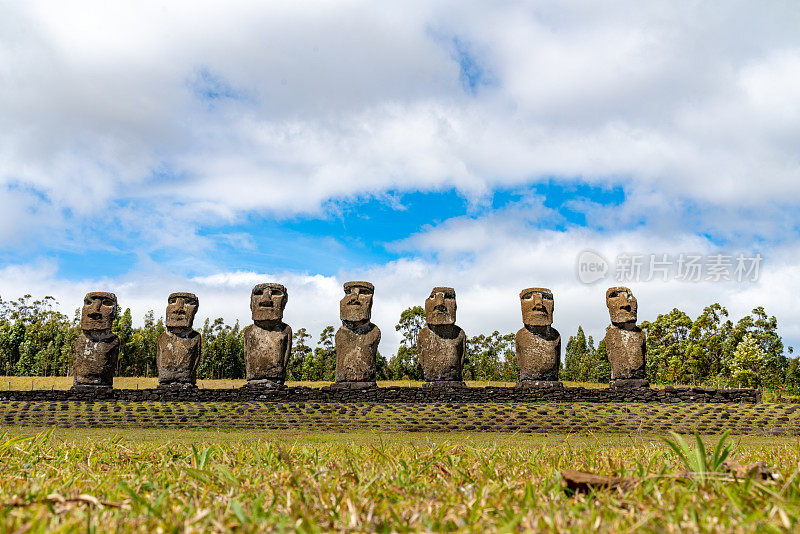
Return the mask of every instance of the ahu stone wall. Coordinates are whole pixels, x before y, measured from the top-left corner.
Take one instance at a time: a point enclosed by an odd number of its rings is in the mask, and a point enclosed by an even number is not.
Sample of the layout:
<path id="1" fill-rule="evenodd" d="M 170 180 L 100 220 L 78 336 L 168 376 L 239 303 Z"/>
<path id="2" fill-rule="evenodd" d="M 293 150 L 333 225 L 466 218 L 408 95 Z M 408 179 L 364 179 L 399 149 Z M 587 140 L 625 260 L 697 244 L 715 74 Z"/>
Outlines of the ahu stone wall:
<path id="1" fill-rule="evenodd" d="M 694 387 L 653 389 L 649 388 L 601 388 L 563 387 L 541 388 L 489 387 L 428 388 L 424 387 L 385 387 L 362 390 L 326 388 L 294 387 L 271 389 L 242 387 L 233 389 L 162 389 L 126 389 L 94 388 L 63 390 L 0 391 L 0 401 L 121 401 L 134 402 L 157 401 L 208 402 L 251 402 L 255 401 L 280 403 L 315 402 L 350 403 L 357 402 L 386 403 L 469 403 L 580 402 L 603 403 L 623 402 L 656 403 L 694 402 L 707 403 L 761 403 L 761 392 L 756 389 L 721 389 Z"/>

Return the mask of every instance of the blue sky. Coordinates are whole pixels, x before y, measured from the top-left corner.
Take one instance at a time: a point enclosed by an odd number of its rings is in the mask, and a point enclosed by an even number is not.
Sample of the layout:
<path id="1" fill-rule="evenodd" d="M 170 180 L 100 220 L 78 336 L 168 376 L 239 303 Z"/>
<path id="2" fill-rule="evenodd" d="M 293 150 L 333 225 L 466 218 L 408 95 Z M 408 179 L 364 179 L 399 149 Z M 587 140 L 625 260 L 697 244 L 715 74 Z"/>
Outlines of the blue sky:
<path id="1" fill-rule="evenodd" d="M 147 254 L 156 262 L 167 264 L 191 277 L 213 274 L 216 270 L 229 268 L 258 271 L 265 268 L 317 273 L 332 277 L 342 269 L 354 269 L 360 266 L 385 263 L 409 255 L 395 246 L 405 238 L 458 217 L 477 219 L 531 197 L 541 197 L 544 207 L 554 211 L 552 216 L 535 224 L 531 229 L 549 229 L 563 232 L 572 227 L 587 227 L 587 218 L 582 205 L 615 206 L 624 202 L 624 192 L 620 187 L 610 188 L 593 187 L 579 182 L 567 183 L 544 182 L 523 188 L 499 189 L 478 200 L 470 200 L 454 189 L 432 192 L 386 192 L 385 197 L 346 202 L 331 202 L 321 214 L 277 220 L 265 214 L 249 213 L 234 224 L 199 225 L 196 234 L 209 240 L 212 247 L 193 254 L 167 247 L 154 248 Z M 87 246 L 74 237 L 67 242 L 62 240 L 44 245 L 38 241 L 3 250 L 0 260 L 8 264 L 32 261 L 44 254 L 58 265 L 58 276 L 71 281 L 128 274 L 136 271 L 140 251 L 146 246 L 131 232 L 123 245 Z M 109 235 L 95 230 L 98 239 Z M 603 225 L 593 224 L 594 228 L 601 229 Z"/>
<path id="2" fill-rule="evenodd" d="M 459 296 L 459 321 L 470 334 L 519 328 L 518 290 L 531 286 L 551 286 L 556 296 L 556 326 L 569 335 L 580 325 L 598 337 L 607 321 L 602 295 L 610 280 L 584 285 L 576 275 L 576 260 L 585 249 L 595 251 L 613 264 L 617 255 L 762 254 L 760 279 L 745 283 L 632 281 L 644 320 L 677 306 L 694 315 L 714 301 L 727 306 L 735 319 L 759 304 L 775 315 L 788 342 L 800 343 L 800 314 L 789 297 L 799 254 L 797 200 L 800 193 L 800 15 L 782 3 L 677 6 L 667 2 L 609 4 L 513 1 L 484 7 L 450 2 L 303 4 L 230 2 L 110 5 L 100 2 L 33 2 L 5 7 L 0 30 L 0 297 L 52 294 L 70 311 L 86 290 L 113 290 L 138 318 L 150 309 L 160 310 L 170 290 L 194 290 L 201 298 L 201 316 L 249 321 L 245 297 L 253 283 L 274 279 L 286 283 L 292 297 L 286 320 L 314 331 L 338 322 L 336 305 L 344 280 L 367 278 L 376 284 L 375 321 L 384 331 L 382 352 L 392 353 L 398 342 L 393 326 L 403 308 L 420 303 L 432 285 L 453 285 Z"/>

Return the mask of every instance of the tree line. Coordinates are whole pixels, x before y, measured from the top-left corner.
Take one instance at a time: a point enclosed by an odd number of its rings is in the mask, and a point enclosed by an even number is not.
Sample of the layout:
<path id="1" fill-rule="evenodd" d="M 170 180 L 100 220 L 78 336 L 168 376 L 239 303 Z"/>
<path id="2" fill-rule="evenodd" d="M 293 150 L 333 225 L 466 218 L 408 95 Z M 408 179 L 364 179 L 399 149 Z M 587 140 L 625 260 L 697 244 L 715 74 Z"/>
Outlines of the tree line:
<path id="1" fill-rule="evenodd" d="M 761 307 L 735 322 L 729 319 L 727 310 L 718 303 L 707 306 L 695 320 L 677 308 L 639 326 L 647 332 L 647 378 L 655 384 L 687 384 L 730 387 L 749 386 L 800 392 L 800 366 L 797 358 L 790 357 L 793 348 L 785 347 L 777 331 L 777 320 Z M 70 318 L 56 310 L 57 302 L 49 296 L 37 301 L 26 295 L 15 300 L 5 301 L 0 297 L 0 373 L 21 376 L 67 376 L 71 374 L 73 344 L 79 333 L 80 309 Z M 128 307 L 115 318 L 113 330 L 120 340 L 117 376 L 158 376 L 155 360 L 157 338 L 165 329 L 163 320 L 155 318 L 153 311 L 146 312 L 142 326 L 134 328 L 131 312 Z M 202 335 L 202 356 L 198 371 L 198 378 L 221 379 L 245 378 L 242 330 L 237 322 L 231 326 L 218 318 L 205 321 L 199 330 Z M 515 382 L 519 375 L 514 346 L 514 334 L 495 332 L 468 337 L 464 380 Z M 315 343 L 305 328 L 299 328 L 293 335 L 293 352 L 287 375 L 287 380 L 330 381 L 334 380 L 336 357 L 333 326 L 325 326 Z M 398 351 L 388 359 L 379 353 L 377 357 L 377 380 L 419 380 L 423 378 L 416 346 L 417 335 L 426 322 L 422 306 L 414 306 L 403 311 L 395 328 L 402 337 Z M 604 340 L 597 343 L 579 327 L 568 339 L 563 352 L 561 380 L 607 383 L 611 376 Z"/>

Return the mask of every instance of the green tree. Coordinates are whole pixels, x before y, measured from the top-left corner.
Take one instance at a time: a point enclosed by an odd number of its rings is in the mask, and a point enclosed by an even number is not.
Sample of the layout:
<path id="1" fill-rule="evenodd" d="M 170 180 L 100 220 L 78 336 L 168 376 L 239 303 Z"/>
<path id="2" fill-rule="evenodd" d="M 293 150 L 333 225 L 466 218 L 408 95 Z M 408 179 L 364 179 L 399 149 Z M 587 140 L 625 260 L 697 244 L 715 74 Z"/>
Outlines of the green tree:
<path id="1" fill-rule="evenodd" d="M 588 347 L 586 337 L 581 325 L 579 325 L 575 336 L 570 336 L 566 345 L 564 361 L 564 368 L 561 374 L 561 379 L 569 381 L 585 381 L 588 377 L 582 371 L 588 362 L 585 361 L 588 355 Z"/>
<path id="2" fill-rule="evenodd" d="M 403 337 L 401 343 L 407 347 L 417 347 L 417 339 L 419 332 L 425 325 L 425 312 L 423 306 L 415 306 L 406 309 L 402 312 L 398 323 L 395 327 L 396 331 L 400 331 Z"/>
<path id="3" fill-rule="evenodd" d="M 466 347 L 467 353 L 467 360 L 464 370 L 464 378 L 469 380 L 492 381 L 504 380 L 506 361 L 510 356 L 509 351 L 509 335 L 501 335 L 497 330 L 492 333 L 487 336 L 482 334 L 468 339 Z"/>
<path id="4" fill-rule="evenodd" d="M 598 343 L 596 351 L 592 351 L 593 353 L 590 359 L 590 363 L 587 381 L 598 383 L 610 383 L 610 370 L 611 370 L 604 339 Z"/>
<path id="5" fill-rule="evenodd" d="M 564 368 L 561 376 L 562 380 L 585 382 L 608 383 L 610 379 L 610 367 L 605 350 L 605 344 L 603 339 L 596 350 L 592 336 L 586 336 L 581 326 L 579 325 L 576 335 L 569 338 L 566 346 Z"/>
<path id="6" fill-rule="evenodd" d="M 766 364 L 767 356 L 756 337 L 751 333 L 747 333 L 742 340 L 736 347 L 730 360 L 731 377 L 733 384 L 742 387 L 757 387 L 761 385 L 764 368 Z"/>
<path id="7" fill-rule="evenodd" d="M 320 334 L 317 346 L 304 359 L 302 370 L 303 380 L 312 381 L 333 381 L 335 378 L 335 370 L 336 356 L 334 340 L 334 326 L 326 326 Z"/>
<path id="8" fill-rule="evenodd" d="M 313 350 L 306 343 L 311 337 L 305 328 L 299 328 L 293 335 L 293 343 L 292 352 L 287 375 L 289 380 L 303 380 L 303 365 L 305 360 Z"/>
<path id="9" fill-rule="evenodd" d="M 380 351 L 377 351 L 376 356 L 376 380 L 390 380 L 390 371 L 388 363 L 385 357 L 381 355 Z"/>
<path id="10" fill-rule="evenodd" d="M 162 318 L 155 320 L 153 310 L 149 310 L 144 317 L 144 326 L 133 331 L 131 335 L 131 339 L 122 361 L 119 365 L 120 376 L 157 376 L 156 353 L 158 336 L 165 331 Z"/>
<path id="11" fill-rule="evenodd" d="M 796 392 L 800 392 L 800 360 L 797 358 L 789 358 L 786 373 L 786 377 L 784 383 L 785 387 L 790 390 Z"/>
<path id="12" fill-rule="evenodd" d="M 761 361 L 758 380 L 759 384 L 769 388 L 776 388 L 786 380 L 786 374 L 789 367 L 789 358 L 784 353 L 784 345 L 777 331 L 777 320 L 774 316 L 770 317 L 766 314 L 764 308 L 759 306 L 753 309 L 750 315 L 745 316 L 736 323 L 723 343 L 723 360 L 724 368 L 723 373 L 730 377 L 734 384 L 741 383 L 741 359 L 744 354 L 752 356 L 753 352 L 753 344 L 757 345 L 758 350 L 757 354 L 761 355 Z M 749 338 L 748 345 L 742 348 L 742 352 L 737 356 L 736 352 L 740 344 Z M 735 378 L 738 371 L 740 379 Z M 788 353 L 793 352 L 789 346 Z"/>
<path id="13" fill-rule="evenodd" d="M 78 334 L 77 326 L 70 323 L 67 317 L 54 309 L 58 304 L 52 296 L 46 296 L 40 300 L 32 300 L 31 295 L 25 295 L 13 301 L 0 301 L 0 367 L 6 374 L 27 375 L 66 375 L 70 372 L 72 351 L 71 346 Z"/>
<path id="14" fill-rule="evenodd" d="M 725 341 L 729 336 L 733 326 L 731 320 L 724 320 L 728 315 L 728 311 L 717 302 L 704 308 L 703 312 L 696 318 L 692 324 L 686 351 L 686 358 L 692 383 L 714 382 L 719 383 L 722 379 L 724 368 L 724 347 Z"/>
<path id="15" fill-rule="evenodd" d="M 322 363 L 323 373 L 322 380 L 329 381 L 335 380 L 336 353 L 335 348 L 335 331 L 333 326 L 326 326 L 320 334 L 320 337 L 315 351 L 319 356 Z"/>
<path id="16" fill-rule="evenodd" d="M 647 379 L 654 383 L 689 383 L 697 378 L 693 373 L 697 367 L 696 362 L 687 360 L 686 355 L 689 344 L 689 338 L 693 324 L 691 318 L 679 309 L 675 308 L 668 313 L 659 315 L 653 323 L 646 321 L 642 322 L 641 327 L 647 334 L 646 346 L 647 356 Z"/>
<path id="17" fill-rule="evenodd" d="M 198 367 L 198 377 L 210 379 L 239 379 L 245 376 L 243 336 L 237 321 L 233 327 L 225 324 L 223 318 L 216 318 L 213 323 L 206 319 L 201 332 L 201 360 Z"/>
<path id="18" fill-rule="evenodd" d="M 419 360 L 417 346 L 417 337 L 419 332 L 425 324 L 425 315 L 424 310 L 420 305 L 405 309 L 401 314 L 399 322 L 395 327 L 396 331 L 402 332 L 402 339 L 397 354 L 391 358 L 388 365 L 391 377 L 395 380 L 418 380 L 424 378 Z"/>
<path id="19" fill-rule="evenodd" d="M 515 333 L 509 333 L 501 336 L 500 351 L 502 356 L 501 369 L 501 373 L 498 380 L 509 382 L 514 382 L 518 381 L 520 373 L 516 355 L 515 338 Z"/>
<path id="20" fill-rule="evenodd" d="M 15 374 L 29 376 L 41 376 L 64 375 L 69 372 L 70 365 L 69 352 L 63 350 L 64 346 L 70 344 L 77 336 L 77 331 L 72 331 L 66 317 L 56 311 L 48 310 L 25 326 L 24 336 L 22 342 L 19 346 L 19 359 L 15 366 Z"/>
<path id="21" fill-rule="evenodd" d="M 132 323 L 132 316 L 130 308 L 126 308 L 122 314 L 118 314 L 113 323 L 112 332 L 119 337 L 120 345 L 116 374 L 122 377 L 122 370 L 123 362 L 129 361 L 131 357 L 130 353 L 134 330 Z"/>

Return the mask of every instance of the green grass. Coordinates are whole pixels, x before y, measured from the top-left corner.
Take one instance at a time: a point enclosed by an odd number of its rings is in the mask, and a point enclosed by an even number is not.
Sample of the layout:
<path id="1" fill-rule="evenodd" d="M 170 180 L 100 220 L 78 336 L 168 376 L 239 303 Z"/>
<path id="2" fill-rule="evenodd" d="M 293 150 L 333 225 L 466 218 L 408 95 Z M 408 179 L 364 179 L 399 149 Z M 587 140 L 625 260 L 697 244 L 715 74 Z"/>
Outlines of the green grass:
<path id="1" fill-rule="evenodd" d="M 464 404 L 105 402 L 6 402 L 0 407 L 0 532 L 119 531 L 123 532 L 288 531 L 441 531 L 730 532 L 790 532 L 800 530 L 800 440 L 800 406 L 777 404 L 494 403 Z M 763 460 L 779 478 L 765 481 L 739 480 L 709 472 L 687 476 L 684 472 L 719 468 L 718 435 L 732 430 L 731 457 L 744 464 Z M 574 469 L 637 479 L 632 489 L 571 494 L 562 489 L 559 470 Z M 660 438 L 671 430 L 704 433 L 705 458 L 692 438 L 672 448 Z M 34 379 L 34 389 L 68 388 L 71 378 Z M 116 379 L 116 387 L 154 387 L 155 379 Z M 202 387 L 239 387 L 243 381 L 208 381 Z M 13 389 L 30 389 L 30 378 L 11 378 Z"/>
<path id="2" fill-rule="evenodd" d="M 685 465 L 657 436 L 377 433 L 295 433 L 259 431 L 242 432 L 143 430 L 61 429 L 44 436 L 17 429 L 0 439 L 0 465 L 4 476 L 0 489 L 0 530 L 36 532 L 79 530 L 169 532 L 296 530 L 305 531 L 390 531 L 429 530 L 486 531 L 561 530 L 611 532 L 634 531 L 792 531 L 800 527 L 800 445 L 795 438 L 733 438 L 732 456 L 742 462 L 765 461 L 781 478 L 769 481 L 729 481 L 717 477 L 689 478 L 680 474 Z M 572 495 L 562 490 L 559 470 L 567 468 L 640 479 L 630 491 L 606 490 Z M 712 451 L 716 438 L 706 438 L 706 448 Z"/>

